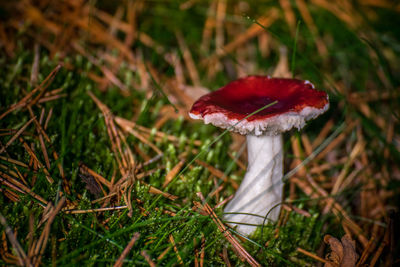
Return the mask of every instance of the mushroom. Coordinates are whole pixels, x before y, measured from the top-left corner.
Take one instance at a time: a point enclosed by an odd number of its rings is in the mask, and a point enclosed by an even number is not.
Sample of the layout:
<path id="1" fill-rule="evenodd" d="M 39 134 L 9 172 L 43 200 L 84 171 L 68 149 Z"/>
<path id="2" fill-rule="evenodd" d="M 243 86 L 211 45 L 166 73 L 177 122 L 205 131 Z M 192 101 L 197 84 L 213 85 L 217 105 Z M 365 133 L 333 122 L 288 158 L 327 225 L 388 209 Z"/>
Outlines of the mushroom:
<path id="1" fill-rule="evenodd" d="M 232 199 L 224 209 L 224 219 L 232 226 L 236 226 L 237 231 L 245 235 L 253 233 L 257 226 L 263 224 L 266 218 L 272 221 L 276 221 L 279 215 L 280 209 L 279 205 L 282 201 L 283 181 L 283 155 L 282 132 L 288 131 L 293 128 L 300 129 L 305 126 L 305 122 L 318 116 L 326 111 L 329 106 L 328 96 L 325 92 L 316 90 L 310 82 L 295 79 L 275 78 L 264 76 L 249 76 L 231 82 L 219 89 L 201 97 L 194 103 L 189 114 L 192 119 L 203 119 L 206 124 L 210 123 L 216 126 L 246 135 L 248 155 L 248 164 L 247 171 L 240 186 Z M 264 109 L 260 109 L 272 103 L 272 105 Z M 260 111 L 248 117 L 248 116 L 258 110 Z"/>

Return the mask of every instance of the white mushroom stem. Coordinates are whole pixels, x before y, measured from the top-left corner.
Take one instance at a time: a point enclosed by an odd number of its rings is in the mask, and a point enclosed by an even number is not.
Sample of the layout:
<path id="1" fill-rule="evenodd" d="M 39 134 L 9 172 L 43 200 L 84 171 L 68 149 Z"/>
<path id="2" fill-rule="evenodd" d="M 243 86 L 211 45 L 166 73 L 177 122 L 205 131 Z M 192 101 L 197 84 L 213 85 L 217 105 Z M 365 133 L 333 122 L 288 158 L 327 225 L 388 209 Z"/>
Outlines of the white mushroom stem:
<path id="1" fill-rule="evenodd" d="M 260 135 L 262 136 L 247 135 L 248 163 L 247 171 L 242 182 L 233 199 L 229 202 L 224 211 L 226 213 L 249 213 L 247 214 L 225 214 L 224 219 L 228 221 L 231 226 L 237 226 L 236 230 L 245 235 L 249 235 L 256 230 L 257 225 L 262 225 L 264 221 L 264 217 L 268 214 L 265 224 L 269 220 L 276 221 L 279 215 L 280 206 L 276 207 L 282 200 L 283 183 L 282 179 L 283 175 L 283 152 L 282 137 L 280 134 L 273 136 Z"/>

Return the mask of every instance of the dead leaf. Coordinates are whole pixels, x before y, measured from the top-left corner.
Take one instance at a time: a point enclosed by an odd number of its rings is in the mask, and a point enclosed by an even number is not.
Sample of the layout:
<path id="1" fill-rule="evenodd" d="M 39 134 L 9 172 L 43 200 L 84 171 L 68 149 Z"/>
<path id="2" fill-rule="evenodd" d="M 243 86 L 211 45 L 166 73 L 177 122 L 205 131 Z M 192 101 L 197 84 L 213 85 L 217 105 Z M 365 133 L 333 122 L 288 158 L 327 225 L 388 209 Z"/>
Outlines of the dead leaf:
<path id="1" fill-rule="evenodd" d="M 102 192 L 100 187 L 97 183 L 92 175 L 85 175 L 79 174 L 80 177 L 86 185 L 85 188 L 92 194 L 97 198 L 100 197 Z"/>
<path id="2" fill-rule="evenodd" d="M 326 267 L 351 267 L 355 266 L 358 258 L 359 257 L 355 249 L 355 241 L 351 239 L 348 235 L 342 236 L 341 241 L 329 235 L 324 236 L 324 242 L 330 245 L 332 251 L 324 257 L 330 262 L 323 265 Z"/>

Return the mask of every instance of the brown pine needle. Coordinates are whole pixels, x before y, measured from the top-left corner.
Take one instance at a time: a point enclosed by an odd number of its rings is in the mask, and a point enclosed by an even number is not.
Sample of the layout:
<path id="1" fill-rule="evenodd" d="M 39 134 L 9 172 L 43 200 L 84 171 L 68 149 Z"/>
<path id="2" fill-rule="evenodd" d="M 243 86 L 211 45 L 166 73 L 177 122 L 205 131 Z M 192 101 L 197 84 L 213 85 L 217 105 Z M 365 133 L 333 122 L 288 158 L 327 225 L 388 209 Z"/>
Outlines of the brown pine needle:
<path id="1" fill-rule="evenodd" d="M 219 219 L 215 213 L 207 203 L 203 205 L 200 203 L 195 201 L 194 203 L 196 207 L 197 207 L 201 210 L 206 212 L 212 219 L 217 226 L 219 230 L 223 233 L 225 237 L 231 244 L 235 253 L 242 261 L 246 261 L 252 266 L 261 266 L 243 247 L 236 238 L 231 235 L 231 234 L 225 226 Z M 204 196 L 199 192 L 197 194 L 202 201 L 204 202 Z"/>
<path id="2" fill-rule="evenodd" d="M 47 149 L 45 145 L 43 136 L 39 129 L 37 127 L 36 129 L 37 131 L 39 136 L 39 140 L 43 156 L 45 160 L 46 167 L 49 169 L 51 168 L 50 161 L 48 156 Z M 46 109 L 42 108 L 40 117 L 39 122 L 38 124 L 42 125 L 45 112 L 45 110 Z M 34 118 L 33 112 L 31 107 L 28 107 L 29 112 L 32 118 L 33 116 Z M 36 119 L 35 122 L 36 124 Z"/>
<path id="3" fill-rule="evenodd" d="M 225 41 L 225 37 L 224 30 L 226 23 L 224 23 L 226 15 L 227 1 L 225 0 L 221 0 L 217 1 L 216 11 L 215 26 L 215 38 L 216 54 L 220 54 L 221 53 L 221 49 L 224 45 Z"/>
<path id="4" fill-rule="evenodd" d="M 43 81 L 42 83 L 30 92 L 17 103 L 10 106 L 10 108 L 2 114 L 0 116 L 0 120 L 4 118 L 7 115 L 15 110 L 19 109 L 28 105 L 32 106 L 33 105 L 40 99 L 47 88 L 51 83 L 57 73 L 60 69 L 62 65 L 58 65 Z M 33 101 L 32 98 L 38 91 L 39 93 Z"/>
<path id="5" fill-rule="evenodd" d="M 150 267 L 155 267 L 156 265 L 152 260 L 149 254 L 144 250 L 143 251 L 142 249 L 141 254 L 145 259 L 147 263 L 148 263 Z"/>
<path id="6" fill-rule="evenodd" d="M 307 251 L 299 247 L 298 246 L 297 251 L 303 254 L 316 260 L 326 264 L 329 264 L 330 262 L 320 257 L 313 253 Z"/>
<path id="7" fill-rule="evenodd" d="M 201 48 L 207 54 L 209 54 L 209 48 L 211 41 L 213 30 L 215 27 L 216 21 L 215 23 L 215 18 L 214 14 L 217 12 L 215 11 L 216 7 L 217 1 L 211 1 L 209 7 L 207 11 L 207 16 L 203 29 L 202 37 Z"/>
<path id="8" fill-rule="evenodd" d="M 347 213 L 339 203 L 335 202 L 333 205 L 333 212 L 341 222 L 341 223 L 346 225 L 353 232 L 364 247 L 367 245 L 368 241 L 364 234 L 362 229 L 351 219 Z M 317 184 L 314 180 L 307 176 L 307 182 L 296 177 L 292 177 L 291 180 L 305 193 L 312 198 L 317 198 L 324 197 L 328 200 L 329 199 L 333 199 L 328 197 L 328 193 Z"/>
<path id="9" fill-rule="evenodd" d="M 200 160 L 196 160 L 195 162 L 200 165 L 209 170 L 212 175 L 213 173 L 213 175 L 227 183 L 231 183 L 232 187 L 236 190 L 239 186 L 236 181 L 232 180 L 233 179 L 228 179 L 228 177 L 221 171 L 207 163 Z"/>
<path id="10" fill-rule="evenodd" d="M 127 174 L 127 161 L 123 152 L 121 145 L 121 141 L 119 136 L 118 131 L 114 123 L 114 119 L 110 109 L 97 98 L 92 92 L 88 91 L 87 93 L 97 105 L 103 114 L 107 130 L 110 140 L 111 144 L 111 148 L 115 155 L 115 158 L 118 164 L 121 175 L 124 176 Z"/>
<path id="11" fill-rule="evenodd" d="M 0 212 L 0 223 L 3 225 L 5 233 L 7 236 L 14 249 L 17 254 L 17 259 L 20 266 L 32 266 L 32 265 L 21 245 L 19 243 L 15 235 L 12 230 L 8 225 L 6 220 Z"/>
<path id="12" fill-rule="evenodd" d="M 231 53 L 240 46 L 244 44 L 251 39 L 264 32 L 266 27 L 267 28 L 274 22 L 278 19 L 279 13 L 277 9 L 271 8 L 267 15 L 259 18 L 258 17 L 257 22 L 259 23 L 251 25 L 248 30 L 242 34 L 236 37 L 234 40 L 227 44 L 220 50 L 221 52 L 214 55 L 208 59 L 208 62 L 214 62 L 221 57 Z M 259 26 L 262 25 L 263 27 Z"/>
<path id="13" fill-rule="evenodd" d="M 320 187 L 314 180 L 309 177 L 307 177 L 307 181 L 319 192 L 321 196 L 327 198 L 327 201 L 332 201 L 334 202 L 333 207 L 333 212 L 341 222 L 341 223 L 350 228 L 350 229 L 357 237 L 363 246 L 364 247 L 368 244 L 368 240 L 363 233 L 363 231 L 350 217 L 340 204 L 338 203 L 333 199 L 328 196 L 327 192 Z"/>
<path id="14" fill-rule="evenodd" d="M 36 199 L 40 202 L 46 205 L 47 205 L 47 201 L 40 196 L 33 192 L 30 188 L 26 186 L 22 183 L 15 179 L 0 171 L 0 182 L 4 183 L 8 186 L 12 187 L 13 189 L 18 191 L 22 193 L 26 193 L 30 195 Z"/>
<path id="15" fill-rule="evenodd" d="M 159 194 L 166 198 L 170 199 L 170 200 L 174 201 L 179 198 L 178 197 L 178 196 L 173 195 L 166 192 L 164 192 L 158 189 L 153 186 L 150 186 L 149 191 L 149 193 L 155 194 Z"/>
<path id="16" fill-rule="evenodd" d="M 26 168 L 28 168 L 30 167 L 26 164 L 20 161 L 13 159 L 12 159 L 8 157 L 0 156 L 0 159 L 7 162 L 12 163 L 19 166 Z"/>
<path id="17" fill-rule="evenodd" d="M 186 161 L 182 160 L 180 162 L 171 169 L 171 171 L 166 174 L 164 184 L 163 182 L 162 188 L 165 188 L 179 172 L 183 166 L 185 162 Z"/>
<path id="18" fill-rule="evenodd" d="M 53 210 L 50 215 L 42 232 L 38 240 L 34 251 L 34 255 L 36 256 L 33 260 L 35 266 L 39 266 L 41 262 L 41 257 L 43 256 L 48 240 L 50 233 L 50 228 L 56 216 L 65 204 L 66 200 L 65 196 L 60 199 L 60 200 L 57 204 L 57 205 Z"/>
<path id="19" fill-rule="evenodd" d="M 202 235 L 201 242 L 201 246 L 200 261 L 200 267 L 203 267 L 204 265 L 205 249 L 206 244 L 205 242 L 205 238 L 203 234 Z"/>
<path id="20" fill-rule="evenodd" d="M 0 192 L 2 193 L 8 198 L 12 201 L 17 202 L 20 200 L 19 196 L 17 194 L 12 191 L 8 189 L 2 189 L 1 187 Z"/>
<path id="21" fill-rule="evenodd" d="M 115 116 L 115 122 L 122 128 L 128 128 L 126 129 L 132 128 L 138 131 L 145 133 L 149 135 L 151 134 L 153 130 L 137 124 L 136 123 L 117 116 L 116 118 Z M 171 135 L 166 134 L 163 132 L 159 131 L 155 131 L 156 136 L 161 138 L 165 138 L 169 141 L 174 142 L 179 142 L 179 137 L 178 137 Z M 194 140 L 193 143 L 196 146 L 201 146 L 202 144 L 203 143 L 199 140 Z"/>
<path id="22" fill-rule="evenodd" d="M 117 260 L 114 265 L 114 267 L 120 267 L 123 265 L 123 261 L 129 253 L 132 248 L 137 240 L 140 238 L 140 233 L 136 232 L 131 239 L 128 244 L 125 248 L 120 256 Z"/>
<path id="23" fill-rule="evenodd" d="M 54 181 L 47 169 L 39 160 L 38 158 L 33 151 L 25 141 L 20 137 L 19 139 L 20 141 L 23 145 L 25 149 L 34 161 L 38 166 L 41 170 L 42 169 L 45 174 L 46 177 L 49 183 L 52 184 Z"/>
<path id="24" fill-rule="evenodd" d="M 225 247 L 223 248 L 223 252 L 222 256 L 225 263 L 227 267 L 231 267 L 232 266 L 229 260 L 227 249 Z"/>
<path id="25" fill-rule="evenodd" d="M 31 117 L 33 117 L 37 132 L 38 132 L 40 140 L 42 140 L 41 143 L 42 148 L 46 163 L 48 161 L 49 161 L 46 148 L 44 144 L 43 138 L 50 144 L 52 144 L 51 140 L 49 137 L 46 133 L 40 122 L 38 122 L 35 118 L 31 107 L 29 106 L 28 105 L 28 109 L 30 113 Z M 56 162 L 58 162 L 57 166 L 59 170 L 61 177 L 63 181 L 63 187 L 66 194 L 70 195 L 71 193 L 70 187 L 70 183 L 65 176 L 63 168 L 61 164 L 58 160 L 59 159 L 57 151 L 53 151 L 53 157 Z M 43 116 L 42 118 L 43 112 L 40 120 L 42 121 Z M 48 123 L 48 121 L 45 122 Z"/>
<path id="26" fill-rule="evenodd" d="M 160 149 L 149 141 L 144 137 L 137 131 L 132 128 L 125 127 L 124 130 L 128 132 L 150 147 L 154 150 L 157 154 L 162 155 L 163 153 Z"/>
<path id="27" fill-rule="evenodd" d="M 389 213 L 388 219 L 387 222 L 387 227 L 385 230 L 384 236 L 382 241 L 380 245 L 372 258 L 369 266 L 374 267 L 377 262 L 383 251 L 386 246 L 390 252 L 389 251 L 388 260 L 388 265 L 392 266 L 394 261 L 393 257 L 396 255 L 394 254 L 396 242 L 394 239 L 394 230 L 395 232 L 394 226 L 395 228 L 394 221 L 394 213 L 392 210 L 393 213 Z"/>
<path id="28" fill-rule="evenodd" d="M 358 262 L 356 266 L 356 267 L 363 266 L 363 265 L 370 255 L 371 251 L 371 247 L 372 245 L 375 241 L 375 236 L 373 235 L 364 249 L 363 253 L 362 253 Z"/>
<path id="29" fill-rule="evenodd" d="M 169 250 L 173 247 L 169 246 L 157 257 L 157 261 L 161 261 L 164 257 L 169 251 Z"/>
<path id="30" fill-rule="evenodd" d="M 33 117 L 18 130 L 14 136 L 10 138 L 10 139 L 5 145 L 0 148 L 0 154 L 2 154 L 7 148 L 9 146 L 21 135 L 30 124 L 30 123 L 36 119 L 36 117 Z"/>
<path id="31" fill-rule="evenodd" d="M 375 253 L 369 265 L 370 267 L 374 267 L 377 262 L 383 251 L 383 250 L 387 244 L 386 242 L 382 242 Z"/>
<path id="32" fill-rule="evenodd" d="M 336 195 L 339 191 L 345 189 L 342 186 L 344 182 L 347 175 L 349 169 L 356 159 L 362 152 L 364 149 L 364 142 L 360 141 L 356 143 L 356 144 L 353 148 L 344 166 L 338 176 L 336 180 L 330 193 L 332 195 Z M 327 205 L 325 207 L 323 211 L 324 214 L 329 212 L 329 211 L 332 206 L 333 201 L 327 201 Z"/>
<path id="33" fill-rule="evenodd" d="M 64 213 L 69 214 L 81 214 L 90 213 L 101 212 L 117 210 L 126 209 L 129 207 L 125 205 L 123 206 L 112 207 L 98 208 L 94 209 L 80 210 L 68 209 L 63 211 Z"/>
<path id="34" fill-rule="evenodd" d="M 60 94 L 58 95 L 49 96 L 45 97 L 47 96 L 41 98 L 38 102 L 39 104 L 44 103 L 51 101 L 52 101 L 62 98 L 67 97 L 67 94 Z"/>
<path id="35" fill-rule="evenodd" d="M 396 98 L 400 96 L 400 88 L 395 89 L 397 90 L 388 91 L 384 91 L 380 90 L 368 89 L 368 91 L 362 92 L 353 92 L 347 97 L 348 101 L 352 103 L 357 105 L 361 102 L 365 103 L 366 102 L 371 102 L 375 101 L 392 99 Z"/>
<path id="36" fill-rule="evenodd" d="M 173 235 L 171 234 L 169 237 L 169 239 L 173 247 L 177 257 L 178 261 L 178 262 L 180 265 L 184 265 L 184 264 L 180 255 L 179 256 L 179 251 L 176 245 Z"/>
<path id="37" fill-rule="evenodd" d="M 319 159 L 323 159 L 324 157 L 341 143 L 348 137 L 348 134 L 360 123 L 357 121 L 353 121 L 349 123 L 343 131 L 342 133 L 341 133 L 324 148 L 316 157 L 317 161 Z"/>
<path id="38" fill-rule="evenodd" d="M 296 0 L 296 4 L 298 9 L 306 24 L 310 31 L 314 36 L 316 46 L 319 53 L 322 57 L 326 56 L 326 55 L 328 51 L 326 46 L 322 39 L 319 37 L 317 28 L 312 17 L 304 0 Z"/>
<path id="39" fill-rule="evenodd" d="M 187 46 L 183 36 L 181 32 L 177 30 L 176 35 L 176 37 L 178 41 L 179 46 L 182 52 L 184 61 L 190 77 L 194 86 L 199 86 L 200 84 L 200 80 L 198 72 L 190 51 Z"/>
<path id="40" fill-rule="evenodd" d="M 288 25 L 291 33 L 293 37 L 295 35 L 296 27 L 296 17 L 293 11 L 293 9 L 289 0 L 279 0 L 279 3 L 284 13 L 285 18 Z"/>

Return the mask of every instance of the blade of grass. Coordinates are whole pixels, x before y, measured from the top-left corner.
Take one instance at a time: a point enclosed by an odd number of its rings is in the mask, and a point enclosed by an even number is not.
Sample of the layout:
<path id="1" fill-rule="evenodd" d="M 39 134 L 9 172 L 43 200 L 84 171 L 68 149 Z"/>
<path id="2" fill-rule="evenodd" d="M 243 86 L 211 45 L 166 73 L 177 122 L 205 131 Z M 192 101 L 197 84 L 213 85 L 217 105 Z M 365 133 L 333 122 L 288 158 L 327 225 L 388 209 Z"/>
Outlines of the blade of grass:
<path id="1" fill-rule="evenodd" d="M 291 68 L 292 78 L 296 77 L 295 76 L 295 63 L 296 53 L 298 38 L 299 31 L 301 23 L 301 21 L 299 20 L 296 27 L 295 40 L 294 38 L 293 48 L 291 64 Z"/>

